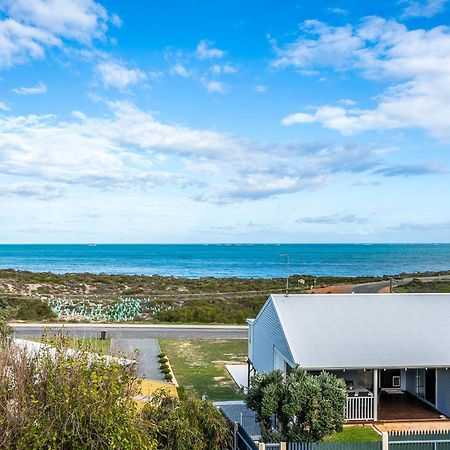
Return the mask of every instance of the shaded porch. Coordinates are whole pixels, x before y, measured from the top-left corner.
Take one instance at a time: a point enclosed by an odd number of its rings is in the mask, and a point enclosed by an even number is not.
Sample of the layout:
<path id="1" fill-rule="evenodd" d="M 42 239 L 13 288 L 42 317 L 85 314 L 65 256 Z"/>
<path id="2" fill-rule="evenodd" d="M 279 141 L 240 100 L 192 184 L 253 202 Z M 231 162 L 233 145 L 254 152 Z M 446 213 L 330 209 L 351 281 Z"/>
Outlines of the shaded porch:
<path id="1" fill-rule="evenodd" d="M 394 393 L 390 393 L 382 391 L 379 396 L 378 421 L 403 421 L 437 420 L 441 417 L 440 413 L 435 409 L 420 399 L 405 391 L 401 391 Z"/>

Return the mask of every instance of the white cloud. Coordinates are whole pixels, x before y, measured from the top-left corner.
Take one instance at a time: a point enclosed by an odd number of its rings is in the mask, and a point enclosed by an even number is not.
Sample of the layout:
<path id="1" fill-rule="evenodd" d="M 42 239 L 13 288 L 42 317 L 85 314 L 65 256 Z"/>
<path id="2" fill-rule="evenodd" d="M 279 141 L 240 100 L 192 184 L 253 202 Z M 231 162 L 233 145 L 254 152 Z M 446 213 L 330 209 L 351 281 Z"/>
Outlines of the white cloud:
<path id="1" fill-rule="evenodd" d="M 96 70 L 103 84 L 108 87 L 112 87 L 123 90 L 124 89 L 137 84 L 148 79 L 145 73 L 138 69 L 130 69 L 120 62 L 114 61 L 104 61 L 97 64 Z"/>
<path id="2" fill-rule="evenodd" d="M 284 124 L 319 122 L 328 128 L 336 129 L 346 136 L 368 130 L 380 130 L 410 127 L 422 128 L 438 138 L 446 138 L 450 136 L 450 27 L 440 26 L 429 30 L 419 29 L 410 30 L 398 22 L 374 17 L 365 20 L 358 26 L 331 27 L 321 23 L 308 24 L 304 30 L 307 35 L 314 34 L 315 40 L 303 37 L 281 49 L 277 49 L 278 56 L 274 64 L 279 67 L 291 66 L 304 69 L 322 67 L 340 70 L 359 70 L 365 78 L 390 80 L 392 85 L 376 98 L 378 103 L 374 108 L 344 108 L 331 105 L 320 106 L 312 113 L 292 114 L 282 120 Z"/>
<path id="3" fill-rule="evenodd" d="M 302 123 L 311 123 L 316 121 L 316 120 L 315 116 L 310 114 L 299 112 L 300 113 L 296 113 L 289 115 L 282 119 L 282 124 L 286 126 Z"/>
<path id="4" fill-rule="evenodd" d="M 196 55 L 198 59 L 202 60 L 216 58 L 220 58 L 225 55 L 225 51 L 221 50 L 217 48 L 213 47 L 214 43 L 207 40 L 203 40 L 199 42 L 196 48 Z"/>
<path id="5" fill-rule="evenodd" d="M 91 0 L 2 0 L 1 5 L 1 9 L 15 19 L 29 26 L 35 27 L 46 30 L 57 36 L 76 40 L 80 42 L 88 43 L 95 38 L 103 38 L 107 28 L 107 23 L 109 19 L 107 11 L 101 4 Z"/>
<path id="6" fill-rule="evenodd" d="M 225 74 L 234 74 L 238 72 L 238 69 L 230 64 L 226 64 L 222 65 L 218 64 L 214 64 L 210 69 L 211 72 L 216 75 Z"/>
<path id="7" fill-rule="evenodd" d="M 446 4 L 448 0 L 407 0 L 402 2 L 407 4 L 407 5 L 403 13 L 403 17 L 423 17 L 430 18 L 439 13 L 443 12 Z"/>
<path id="8" fill-rule="evenodd" d="M 215 80 L 204 80 L 203 83 L 208 92 L 213 93 L 225 93 L 227 89 L 225 84 L 222 82 Z"/>
<path id="9" fill-rule="evenodd" d="M 8 105 L 3 102 L 0 101 L 0 110 L 7 111 L 11 110 L 10 109 Z"/>
<path id="10" fill-rule="evenodd" d="M 48 31 L 24 25 L 12 19 L 0 20 L 0 68 L 8 68 L 18 63 L 22 63 L 30 58 L 35 59 L 40 59 L 44 57 L 46 47 L 60 47 L 63 43 L 58 37 Z"/>
<path id="11" fill-rule="evenodd" d="M 110 115 L 102 117 L 90 117 L 79 111 L 73 112 L 74 120 L 61 120 L 51 115 L 42 116 L 32 115 L 26 116 L 0 115 L 0 177 L 21 177 L 22 182 L 55 185 L 63 193 L 78 185 L 104 190 L 126 190 L 145 191 L 165 184 L 178 189 L 188 189 L 190 197 L 218 203 L 226 203 L 258 199 L 311 189 L 317 189 L 329 182 L 335 173 L 367 173 L 383 166 L 376 149 L 323 143 L 304 144 L 296 143 L 267 143 L 249 140 L 238 136 L 158 121 L 152 114 L 126 102 L 109 102 Z"/>
<path id="12" fill-rule="evenodd" d="M 342 15 L 347 15 L 349 14 L 348 10 L 342 8 L 334 7 L 330 7 L 329 9 L 328 7 L 328 12 L 333 13 L 331 14 Z"/>
<path id="13" fill-rule="evenodd" d="M 29 59 L 39 59 L 44 57 L 47 48 L 62 47 L 64 39 L 71 40 L 88 45 L 95 39 L 104 39 L 109 20 L 118 25 L 118 18 L 114 15 L 110 17 L 103 6 L 92 0 L 0 0 L 0 12 L 6 17 L 0 21 L 0 68 L 7 68 L 13 65 L 25 62 Z"/>
<path id="14" fill-rule="evenodd" d="M 185 66 L 180 63 L 176 63 L 171 69 L 171 72 L 180 76 L 186 78 L 190 77 L 191 74 L 189 72 L 186 68 Z"/>
<path id="15" fill-rule="evenodd" d="M 42 94 L 47 92 L 47 86 L 41 80 L 37 85 L 29 87 L 21 87 L 12 89 L 12 93 L 13 92 L 20 95 L 31 95 Z"/>

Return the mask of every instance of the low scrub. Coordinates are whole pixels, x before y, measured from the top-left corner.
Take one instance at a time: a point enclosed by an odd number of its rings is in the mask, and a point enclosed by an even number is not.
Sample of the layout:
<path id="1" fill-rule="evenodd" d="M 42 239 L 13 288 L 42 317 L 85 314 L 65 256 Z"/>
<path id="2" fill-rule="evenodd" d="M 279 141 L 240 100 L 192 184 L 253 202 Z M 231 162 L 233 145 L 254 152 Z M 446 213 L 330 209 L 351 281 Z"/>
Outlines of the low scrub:
<path id="1" fill-rule="evenodd" d="M 158 448 L 162 450 L 216 450 L 229 448 L 230 440 L 230 431 L 226 421 L 218 409 L 209 401 L 202 401 L 194 392 L 187 392 L 179 399 L 168 396 L 164 391 L 159 391 L 144 408 L 143 412 L 148 424 L 148 432 L 158 443 Z"/>
<path id="2" fill-rule="evenodd" d="M 72 357 L 68 352 L 63 340 L 55 352 L 45 351 L 38 354 L 31 354 L 11 344 L 0 349 L 0 448 L 5 450 L 48 449 L 87 449 L 143 449 L 153 450 L 157 448 L 157 443 L 146 431 L 146 426 L 133 398 L 139 392 L 133 367 L 124 366 L 114 361 L 108 363 L 102 358 L 91 359 L 85 352 Z"/>

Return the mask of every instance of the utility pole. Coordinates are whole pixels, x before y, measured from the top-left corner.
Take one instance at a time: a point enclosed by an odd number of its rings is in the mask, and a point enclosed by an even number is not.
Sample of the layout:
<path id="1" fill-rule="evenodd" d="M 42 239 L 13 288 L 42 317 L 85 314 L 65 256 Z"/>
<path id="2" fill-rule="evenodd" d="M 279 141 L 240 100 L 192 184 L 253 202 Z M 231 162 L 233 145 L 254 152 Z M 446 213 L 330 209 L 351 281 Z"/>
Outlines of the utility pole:
<path id="1" fill-rule="evenodd" d="M 287 297 L 289 294 L 289 283 L 290 265 L 290 254 L 288 253 L 284 254 L 279 254 L 280 257 L 285 257 L 286 259 L 287 268 L 286 281 L 286 289 L 285 296 Z"/>

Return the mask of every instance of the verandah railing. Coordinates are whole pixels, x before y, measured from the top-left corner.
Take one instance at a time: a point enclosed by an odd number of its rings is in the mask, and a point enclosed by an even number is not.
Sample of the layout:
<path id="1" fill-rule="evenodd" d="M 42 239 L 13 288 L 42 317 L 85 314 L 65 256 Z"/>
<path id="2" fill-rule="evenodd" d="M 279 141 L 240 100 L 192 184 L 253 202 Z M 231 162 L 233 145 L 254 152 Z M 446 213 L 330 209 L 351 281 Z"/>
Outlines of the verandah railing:
<path id="1" fill-rule="evenodd" d="M 346 421 L 369 421 L 374 420 L 374 396 L 357 396 L 353 397 L 347 397 L 346 416 Z"/>

